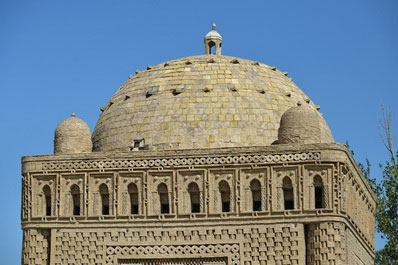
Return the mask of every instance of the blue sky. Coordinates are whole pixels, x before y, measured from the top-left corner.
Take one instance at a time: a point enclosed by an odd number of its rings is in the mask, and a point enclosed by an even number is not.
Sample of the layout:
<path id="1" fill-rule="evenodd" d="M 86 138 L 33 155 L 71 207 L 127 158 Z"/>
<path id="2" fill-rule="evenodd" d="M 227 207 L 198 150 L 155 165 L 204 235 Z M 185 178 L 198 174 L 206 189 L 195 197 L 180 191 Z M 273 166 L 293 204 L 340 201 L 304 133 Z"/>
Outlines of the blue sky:
<path id="1" fill-rule="evenodd" d="M 0 148 L 1 152 L 0 167 L 2 185 L 0 187 L 1 234 L 2 264 L 19 264 L 21 255 L 20 206 L 21 175 L 20 160 L 22 155 L 51 154 L 53 147 L 53 136 L 56 125 L 73 112 L 86 121 L 92 131 L 100 112 L 99 107 L 104 105 L 120 85 L 137 69 L 141 70 L 164 61 L 204 53 L 203 37 L 210 30 L 212 22 L 217 24 L 217 29 L 223 37 L 223 54 L 259 61 L 289 73 L 296 83 L 314 102 L 320 106 L 337 142 L 349 142 L 359 161 L 369 158 L 373 166 L 372 174 L 377 177 L 381 174 L 377 165 L 388 158 L 377 131 L 377 120 L 381 117 L 380 104 L 391 108 L 394 125 L 398 120 L 397 92 L 398 62 L 398 0 L 309 1 L 286 0 L 282 1 L 122 1 L 60 1 L 14 1 L 0 0 L 0 86 L 3 109 L 0 113 Z M 378 249 L 383 243 L 377 239 Z"/>

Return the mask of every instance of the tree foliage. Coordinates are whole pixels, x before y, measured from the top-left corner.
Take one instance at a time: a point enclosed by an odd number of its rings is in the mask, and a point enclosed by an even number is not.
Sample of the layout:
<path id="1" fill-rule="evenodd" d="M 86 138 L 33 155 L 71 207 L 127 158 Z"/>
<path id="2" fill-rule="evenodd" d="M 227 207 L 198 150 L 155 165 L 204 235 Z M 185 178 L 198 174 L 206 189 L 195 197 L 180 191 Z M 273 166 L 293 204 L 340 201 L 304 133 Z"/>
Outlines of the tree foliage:
<path id="1" fill-rule="evenodd" d="M 363 175 L 368 181 L 376 196 L 376 231 L 382 234 L 382 238 L 387 242 L 383 248 L 376 252 L 375 263 L 377 265 L 398 265 L 398 162 L 398 152 L 395 148 L 392 133 L 392 119 L 391 110 L 386 113 L 383 107 L 382 108 L 383 119 L 379 123 L 379 133 L 389 154 L 389 158 L 384 165 L 380 164 L 380 168 L 382 169 L 382 175 L 380 181 L 377 182 L 376 179 L 371 177 L 370 170 L 371 166 L 369 160 L 366 158 L 366 164 L 358 163 Z M 346 144 L 349 149 L 348 141 Z M 350 152 L 354 155 L 353 151 Z"/>
<path id="2" fill-rule="evenodd" d="M 373 188 L 377 196 L 376 219 L 376 230 L 382 234 L 382 236 L 386 241 L 384 248 L 378 251 L 377 250 L 375 263 L 379 265 L 391 264 L 398 265 L 398 163 L 398 153 L 395 149 L 392 133 L 392 115 L 390 109 L 386 112 L 382 105 L 382 111 L 383 119 L 379 121 L 379 133 L 388 152 L 390 157 L 384 166 L 380 165 L 381 169 L 383 170 L 381 182 L 379 184 L 373 183 L 375 184 Z"/>
<path id="3" fill-rule="evenodd" d="M 376 196 L 376 231 L 382 234 L 381 237 L 387 241 L 383 248 L 376 252 L 375 263 L 377 265 L 398 265 L 398 164 L 395 162 L 398 161 L 398 152 L 397 152 L 394 159 L 387 161 L 385 165 L 379 165 L 383 171 L 381 180 L 378 184 L 375 178 L 371 178 L 370 171 L 371 166 L 369 161 L 367 158 L 365 164 L 357 163 L 363 175 L 368 181 Z"/>
<path id="4" fill-rule="evenodd" d="M 398 165 L 396 162 L 398 159 L 398 151 L 394 157 L 389 161 L 386 162 L 385 166 L 381 166 L 383 169 L 383 173 L 381 182 L 375 186 L 375 190 L 377 197 L 376 220 L 376 228 L 378 232 L 382 233 L 382 238 L 386 239 L 386 244 L 383 249 L 377 251 L 375 264 L 381 265 L 390 264 L 398 265 Z"/>

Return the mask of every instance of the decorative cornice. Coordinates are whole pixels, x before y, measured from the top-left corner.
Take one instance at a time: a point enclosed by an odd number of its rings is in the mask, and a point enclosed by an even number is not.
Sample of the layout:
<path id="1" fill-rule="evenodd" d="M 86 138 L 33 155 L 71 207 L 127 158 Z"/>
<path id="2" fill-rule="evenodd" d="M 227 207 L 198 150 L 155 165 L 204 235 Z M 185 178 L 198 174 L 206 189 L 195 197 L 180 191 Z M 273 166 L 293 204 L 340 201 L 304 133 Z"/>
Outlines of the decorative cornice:
<path id="1" fill-rule="evenodd" d="M 113 159 L 91 160 L 85 160 L 73 162 L 61 162 L 51 161 L 42 163 L 42 170 L 47 171 L 72 170 L 105 169 L 128 168 L 149 168 L 189 166 L 215 165 L 228 164 L 239 164 L 258 163 L 267 164 L 272 163 L 295 162 L 321 160 L 321 152 L 302 152 L 300 153 L 270 154 L 266 155 L 262 154 L 244 155 L 218 156 L 204 156 L 173 158 L 140 159 Z"/>

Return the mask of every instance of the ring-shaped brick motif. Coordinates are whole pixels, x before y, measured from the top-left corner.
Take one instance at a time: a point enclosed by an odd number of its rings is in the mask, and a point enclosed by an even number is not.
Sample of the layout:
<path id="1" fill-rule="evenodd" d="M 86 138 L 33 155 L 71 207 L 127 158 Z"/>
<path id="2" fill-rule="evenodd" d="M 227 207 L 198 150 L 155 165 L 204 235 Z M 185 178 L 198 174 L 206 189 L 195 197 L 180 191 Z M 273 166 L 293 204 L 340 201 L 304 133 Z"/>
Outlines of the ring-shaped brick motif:
<path id="1" fill-rule="evenodd" d="M 198 255 L 198 258 L 202 257 L 202 254 L 214 254 L 219 257 L 229 257 L 232 265 L 240 264 L 239 244 L 218 244 L 214 245 L 174 245 L 166 246 L 168 245 L 142 246 L 108 246 L 106 249 L 106 265 L 114 265 L 115 259 L 118 255 L 128 256 L 132 256 L 133 259 L 141 259 L 150 258 L 154 256 L 158 258 L 159 256 L 164 254 L 169 255 L 178 255 L 183 258 L 185 254 L 187 256 L 194 254 Z"/>
<path id="2" fill-rule="evenodd" d="M 320 160 L 321 156 L 320 152 L 310 152 L 306 153 L 275 154 L 269 155 L 247 155 L 243 156 L 211 157 L 178 158 L 161 159 L 127 160 L 102 160 L 92 161 L 70 162 L 67 163 L 63 162 L 42 162 L 42 170 L 76 170 L 93 169 L 116 168 L 152 167 L 158 167 L 162 166 L 166 167 L 192 165 L 204 165 L 232 163 L 237 164 L 253 163 L 265 163 L 278 162 L 316 160 Z"/>

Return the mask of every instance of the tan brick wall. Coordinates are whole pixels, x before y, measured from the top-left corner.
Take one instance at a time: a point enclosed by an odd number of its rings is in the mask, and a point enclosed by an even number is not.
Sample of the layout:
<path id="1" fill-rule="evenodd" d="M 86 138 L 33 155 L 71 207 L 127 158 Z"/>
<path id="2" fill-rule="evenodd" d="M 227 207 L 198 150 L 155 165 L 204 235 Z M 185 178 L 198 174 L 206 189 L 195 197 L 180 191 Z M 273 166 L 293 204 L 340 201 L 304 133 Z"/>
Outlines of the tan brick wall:
<path id="1" fill-rule="evenodd" d="M 280 225 L 260 225 L 255 227 L 239 226 L 219 226 L 196 228 L 187 228 L 183 229 L 173 228 L 163 229 L 157 228 L 141 230 L 132 228 L 120 229 L 61 229 L 53 230 L 55 241 L 52 245 L 52 264 L 58 265 L 87 264 L 102 264 L 113 265 L 116 259 L 122 257 L 126 259 L 173 258 L 224 257 L 228 259 L 228 264 L 236 265 L 267 264 L 285 264 L 304 265 L 304 257 L 300 254 L 304 248 L 303 226 L 296 224 L 282 224 Z"/>
<path id="2" fill-rule="evenodd" d="M 345 227 L 345 223 L 331 222 L 322 222 L 320 223 L 314 223 L 306 225 L 306 239 L 307 255 L 306 257 L 307 261 L 307 265 L 319 265 L 328 264 L 343 265 L 347 264 L 346 261 L 346 250 Z"/>
<path id="3" fill-rule="evenodd" d="M 225 150 L 205 150 L 172 152 L 114 153 L 110 158 L 101 154 L 30 157 L 23 159 L 23 187 L 22 224 L 24 231 L 23 264 L 39 264 L 48 262 L 47 251 L 48 242 L 51 242 L 51 264 L 111 264 L 115 257 L 133 256 L 145 254 L 171 258 L 184 254 L 186 259 L 207 253 L 209 258 L 228 257 L 228 264 L 304 264 L 305 259 L 312 264 L 346 264 L 349 252 L 351 261 L 367 252 L 365 264 L 373 258 L 373 234 L 374 216 L 371 210 L 374 205 L 374 199 L 347 152 L 336 145 L 307 145 L 301 149 L 290 149 L 282 147 L 254 148 L 233 148 Z M 283 206 L 282 179 L 287 176 L 291 178 L 294 191 L 295 206 L 293 210 L 285 210 Z M 187 188 L 190 182 L 196 182 L 200 191 L 200 213 L 191 214 Z M 139 214 L 130 214 L 126 187 L 133 182 L 137 187 L 139 195 Z M 167 185 L 171 212 L 167 214 L 160 214 L 157 188 L 159 184 Z M 325 208 L 316 209 L 314 202 L 314 177 L 320 176 L 324 185 Z M 231 212 L 222 212 L 218 186 L 224 180 L 230 187 Z M 261 184 L 261 211 L 253 211 L 250 184 L 255 179 Z M 100 185 L 107 185 L 110 196 L 109 215 L 102 215 L 98 194 Z M 81 192 L 81 214 L 73 217 L 70 191 L 72 186 L 78 186 Z M 51 187 L 51 215 L 46 216 L 43 186 Z M 362 215 L 370 219 L 359 223 L 361 213 L 354 207 L 361 207 Z M 352 234 L 344 233 L 348 226 Z M 353 243 L 347 243 L 348 235 Z M 48 232 L 51 228 L 51 241 Z"/>
<path id="4" fill-rule="evenodd" d="M 347 264 L 354 265 L 373 265 L 374 263 L 374 255 L 368 252 L 363 246 L 358 238 L 354 234 L 354 232 L 350 229 L 346 229 L 346 233 L 347 253 Z"/>
<path id="5" fill-rule="evenodd" d="M 23 235 L 23 242 L 22 265 L 50 265 L 49 255 L 50 251 L 51 233 L 49 229 L 25 229 Z"/>

